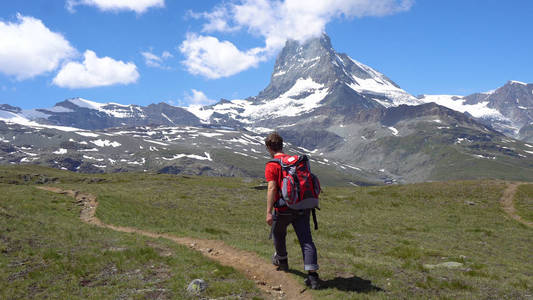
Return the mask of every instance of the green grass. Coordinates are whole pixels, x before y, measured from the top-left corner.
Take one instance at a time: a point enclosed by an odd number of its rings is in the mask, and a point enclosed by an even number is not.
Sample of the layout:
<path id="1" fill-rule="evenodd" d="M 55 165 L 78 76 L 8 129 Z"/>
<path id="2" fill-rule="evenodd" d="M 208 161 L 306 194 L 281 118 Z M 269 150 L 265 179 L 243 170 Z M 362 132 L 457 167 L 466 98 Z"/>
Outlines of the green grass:
<path id="1" fill-rule="evenodd" d="M 1 202 L 0 207 L 0 299 L 30 299 L 34 298 L 75 299 L 143 299 L 147 298 L 170 299 L 197 298 L 187 294 L 185 289 L 190 281 L 196 278 L 203 278 L 210 285 L 203 295 L 207 297 L 242 296 L 251 298 L 260 295 L 253 283 L 231 268 L 222 266 L 185 247 L 160 239 L 150 239 L 131 234 L 120 233 L 82 223 L 79 219 L 79 209 L 71 197 L 38 190 L 32 185 L 20 185 L 0 183 Z M 52 170 L 45 170 L 53 177 L 63 177 L 64 181 L 83 181 L 84 176 Z M 13 168 L 8 171 L 2 167 L 0 181 L 20 181 L 19 177 L 14 175 Z M 31 173 L 41 172 L 45 169 L 33 168 Z"/>
<path id="2" fill-rule="evenodd" d="M 527 221 L 533 222 L 533 184 L 529 184 L 527 185 L 523 185 L 519 186 L 514 200 L 515 207 L 518 215 Z"/>
<path id="3" fill-rule="evenodd" d="M 321 209 L 318 213 L 319 231 L 312 231 L 318 250 L 321 276 L 326 282 L 329 288 L 312 292 L 317 299 L 390 299 L 525 298 L 533 292 L 533 276 L 529 262 L 533 260 L 530 247 L 533 243 L 532 229 L 504 216 L 498 201 L 506 184 L 494 181 L 455 181 L 395 186 L 346 188 L 338 187 L 325 187 L 321 196 Z M 274 250 L 268 236 L 269 228 L 264 222 L 265 190 L 257 189 L 261 181 L 248 179 L 159 175 L 128 173 L 100 175 L 82 175 L 45 169 L 21 170 L 14 168 L 0 168 L 3 173 L 13 172 L 0 180 L 30 172 L 48 173 L 59 178 L 54 185 L 90 192 L 98 196 L 99 204 L 97 215 L 103 222 L 186 236 L 223 240 L 229 245 L 257 253 L 267 261 Z M 296 273 L 303 272 L 300 249 L 294 234 L 290 228 L 288 238 L 289 264 Z M 431 270 L 424 268 L 423 264 L 437 264 L 449 261 L 462 262 L 464 266 L 457 269 L 436 268 Z M 64 252 L 51 246 L 53 251 L 41 254 L 53 259 Z M 185 262 L 176 262 L 175 268 L 192 268 Z M 141 243 L 132 242 L 129 247 L 147 248 Z M 106 179 L 98 183 L 90 178 Z M 215 281 L 216 276 L 203 275 Z M 8 185 L 15 190 L 23 187 Z M 121 237 L 125 238 L 123 234 L 109 233 Z M 102 231 L 91 227 L 88 231 Z M 137 237 L 125 236 L 138 241 Z M 58 213 L 64 210 L 57 208 Z"/>

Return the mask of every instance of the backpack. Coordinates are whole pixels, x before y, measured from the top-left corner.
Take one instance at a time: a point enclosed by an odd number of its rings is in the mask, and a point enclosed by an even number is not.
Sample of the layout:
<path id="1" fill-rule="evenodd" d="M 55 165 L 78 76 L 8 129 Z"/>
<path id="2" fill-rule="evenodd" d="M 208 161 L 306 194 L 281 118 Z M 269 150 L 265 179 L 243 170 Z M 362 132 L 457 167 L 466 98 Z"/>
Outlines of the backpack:
<path id="1" fill-rule="evenodd" d="M 314 209 L 319 207 L 319 195 L 321 190 L 319 181 L 317 176 L 312 173 L 311 174 L 309 160 L 306 155 L 300 156 L 296 155 L 292 156 L 287 155 L 277 159 L 271 159 L 268 163 L 273 162 L 278 163 L 281 167 L 281 188 L 279 186 L 280 198 L 276 204 L 278 207 L 282 206 L 286 206 L 294 210 L 313 209 L 313 215 L 315 214 Z"/>

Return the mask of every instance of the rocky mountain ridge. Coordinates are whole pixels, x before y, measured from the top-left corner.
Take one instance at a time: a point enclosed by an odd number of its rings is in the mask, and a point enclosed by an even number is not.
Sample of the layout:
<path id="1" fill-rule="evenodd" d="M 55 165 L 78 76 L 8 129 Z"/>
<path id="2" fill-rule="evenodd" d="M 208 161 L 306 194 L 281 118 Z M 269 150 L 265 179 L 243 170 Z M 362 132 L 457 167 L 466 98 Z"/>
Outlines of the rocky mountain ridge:
<path id="1" fill-rule="evenodd" d="M 520 139 L 529 142 L 533 142 L 533 135 L 527 133 L 533 124 L 533 84 L 528 84 L 516 81 L 508 81 L 505 85 L 492 91 L 465 96 L 445 95 L 423 95 L 418 98 L 424 102 L 433 102 L 461 112 L 467 113 L 480 121 L 511 137 Z"/>

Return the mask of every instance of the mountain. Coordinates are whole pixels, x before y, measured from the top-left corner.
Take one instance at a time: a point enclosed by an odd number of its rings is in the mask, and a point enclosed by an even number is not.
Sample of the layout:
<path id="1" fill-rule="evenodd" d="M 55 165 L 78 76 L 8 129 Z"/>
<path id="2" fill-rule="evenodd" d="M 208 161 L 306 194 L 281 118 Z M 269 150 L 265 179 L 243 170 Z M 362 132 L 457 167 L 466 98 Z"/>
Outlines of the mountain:
<path id="1" fill-rule="evenodd" d="M 17 107 L 6 105 L 0 106 L 0 111 L 15 113 L 18 118 L 27 119 L 27 122 L 34 121 L 41 124 L 72 127 L 91 130 L 115 127 L 126 126 L 165 125 L 196 125 L 200 124 L 200 120 L 188 111 L 180 107 L 176 107 L 165 103 L 152 104 L 146 107 L 135 105 L 125 105 L 114 103 L 99 103 L 80 98 L 73 98 L 57 103 L 54 107 L 41 109 L 23 110 Z M 9 117 L 4 114 L 5 119 Z"/>
<path id="2" fill-rule="evenodd" d="M 296 41 L 289 40 L 277 58 L 269 85 L 256 96 L 241 100 L 223 101 L 207 107 L 192 107 L 187 109 L 206 123 L 225 124 L 229 122 L 235 122 L 246 124 L 251 127 L 271 127 L 285 124 L 317 114 L 325 110 L 329 113 L 339 113 L 344 114 L 373 108 L 398 106 L 402 104 L 415 105 L 424 103 L 403 90 L 391 80 L 381 73 L 363 64 L 352 59 L 345 54 L 337 53 L 332 47 L 330 39 L 325 33 L 320 38 L 312 39 L 302 44 Z"/>
<path id="3" fill-rule="evenodd" d="M 490 125 L 497 130 L 511 137 L 520 139 L 529 142 L 533 142 L 533 84 L 528 84 L 516 81 L 509 81 L 503 86 L 495 90 L 483 93 L 477 93 L 466 96 L 442 95 L 423 95 L 418 98 L 423 102 L 434 102 L 458 111 L 468 113 L 482 122 Z"/>
<path id="4" fill-rule="evenodd" d="M 268 158 L 263 143 L 263 137 L 250 132 L 210 126 L 193 127 L 189 126 L 159 126 L 125 127 L 90 131 L 68 127 L 0 122 L 0 164 L 35 164 L 78 172 L 92 173 L 136 171 L 158 173 L 221 176 L 262 177 L 264 173 L 264 165 Z M 359 170 L 347 172 L 338 169 L 339 162 L 327 159 L 321 155 L 311 157 L 314 171 L 324 174 L 323 182 L 329 185 L 347 184 L 351 183 L 361 185 L 378 183 L 382 177 Z M 285 146 L 292 153 L 305 154 L 304 150 L 289 143 Z"/>
<path id="5" fill-rule="evenodd" d="M 314 170 L 329 184 L 366 184 L 458 179 L 495 178 L 518 180 L 533 180 L 533 146 L 500 133 L 533 136 L 533 128 L 527 126 L 529 115 L 523 113 L 531 107 L 520 99 L 517 108 L 510 108 L 509 97 L 529 97 L 531 86 L 513 82 L 496 91 L 468 96 L 412 96 L 383 74 L 333 49 L 329 36 L 323 35 L 305 42 L 288 41 L 276 60 L 270 83 L 258 95 L 244 99 L 226 100 L 207 106 L 177 107 L 162 103 L 145 106 L 98 103 L 79 98 L 69 99 L 46 109 L 24 110 L 8 105 L 0 106 L 0 118 L 5 124 L 0 127 L 0 163 L 34 163 L 83 172 L 116 172 L 133 170 L 167 173 L 202 174 L 217 176 L 261 176 L 266 158 L 262 140 L 265 133 L 277 130 L 284 136 L 289 152 L 310 155 Z"/>

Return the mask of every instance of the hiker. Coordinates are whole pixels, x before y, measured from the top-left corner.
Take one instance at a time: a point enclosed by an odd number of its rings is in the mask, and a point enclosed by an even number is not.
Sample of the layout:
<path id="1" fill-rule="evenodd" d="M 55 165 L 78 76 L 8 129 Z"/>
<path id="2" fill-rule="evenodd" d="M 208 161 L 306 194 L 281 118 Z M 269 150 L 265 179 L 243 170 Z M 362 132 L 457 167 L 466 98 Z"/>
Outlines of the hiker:
<path id="1" fill-rule="evenodd" d="M 313 289 L 318 289 L 320 285 L 319 277 L 316 271 L 320 268 L 317 263 L 317 251 L 312 239 L 310 224 L 310 216 L 312 209 L 308 208 L 302 209 L 292 209 L 287 206 L 281 196 L 281 189 L 283 182 L 282 166 L 281 163 L 284 159 L 289 161 L 294 160 L 299 156 L 291 156 L 283 153 L 283 139 L 278 133 L 272 132 L 265 140 L 265 144 L 268 151 L 273 160 L 268 161 L 265 168 L 265 178 L 268 183 L 267 196 L 267 202 L 266 223 L 271 226 L 271 235 L 275 248 L 275 252 L 272 258 L 272 263 L 276 266 L 278 271 L 288 271 L 288 254 L 286 248 L 286 241 L 287 225 L 292 224 L 299 241 L 302 251 L 304 262 L 304 269 L 309 272 L 304 284 Z M 313 206 L 318 206 L 318 192 L 314 193 L 316 202 Z M 315 186 L 319 189 L 318 181 Z M 314 218 L 315 222 L 316 228 L 316 218 Z M 307 160 L 307 156 L 303 157 Z"/>

